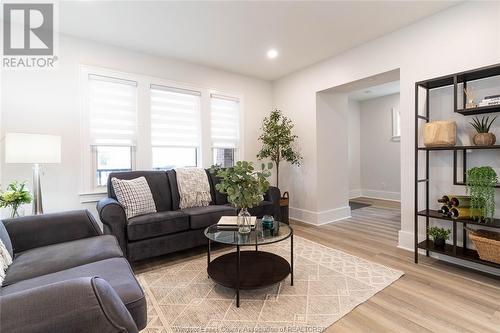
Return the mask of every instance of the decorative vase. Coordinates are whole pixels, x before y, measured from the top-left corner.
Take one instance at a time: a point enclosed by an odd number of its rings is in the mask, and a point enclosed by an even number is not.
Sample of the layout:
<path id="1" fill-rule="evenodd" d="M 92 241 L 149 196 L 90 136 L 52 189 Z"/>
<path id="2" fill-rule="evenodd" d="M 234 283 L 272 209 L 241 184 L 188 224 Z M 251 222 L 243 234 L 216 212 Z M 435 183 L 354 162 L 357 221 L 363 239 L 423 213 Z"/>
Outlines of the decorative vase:
<path id="1" fill-rule="evenodd" d="M 435 237 L 434 242 L 435 247 L 442 248 L 446 247 L 445 246 L 445 239 L 443 238 L 436 238 Z"/>
<path id="2" fill-rule="evenodd" d="M 478 133 L 474 135 L 473 140 L 474 144 L 478 146 L 490 146 L 495 144 L 496 142 L 496 136 L 492 133 Z"/>
<path id="3" fill-rule="evenodd" d="M 19 217 L 23 215 L 21 211 L 21 207 L 16 205 L 11 207 L 10 218 L 15 218 Z"/>
<path id="4" fill-rule="evenodd" d="M 246 234 L 250 233 L 251 229 L 251 216 L 247 208 L 242 208 L 238 214 L 237 218 L 238 232 L 241 234 Z"/>

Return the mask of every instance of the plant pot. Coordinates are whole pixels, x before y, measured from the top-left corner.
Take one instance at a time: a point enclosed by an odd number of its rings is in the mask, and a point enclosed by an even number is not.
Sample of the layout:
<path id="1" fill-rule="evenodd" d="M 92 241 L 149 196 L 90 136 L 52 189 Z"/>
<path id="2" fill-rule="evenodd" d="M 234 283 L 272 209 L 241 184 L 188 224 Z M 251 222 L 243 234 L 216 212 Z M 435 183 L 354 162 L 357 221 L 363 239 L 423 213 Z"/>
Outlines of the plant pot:
<path id="1" fill-rule="evenodd" d="M 474 135 L 473 140 L 474 144 L 478 146 L 490 146 L 495 144 L 496 142 L 496 136 L 492 133 L 478 133 Z"/>
<path id="2" fill-rule="evenodd" d="M 445 246 L 445 239 L 443 238 L 436 238 L 435 237 L 434 242 L 435 247 L 440 248 L 444 248 Z"/>

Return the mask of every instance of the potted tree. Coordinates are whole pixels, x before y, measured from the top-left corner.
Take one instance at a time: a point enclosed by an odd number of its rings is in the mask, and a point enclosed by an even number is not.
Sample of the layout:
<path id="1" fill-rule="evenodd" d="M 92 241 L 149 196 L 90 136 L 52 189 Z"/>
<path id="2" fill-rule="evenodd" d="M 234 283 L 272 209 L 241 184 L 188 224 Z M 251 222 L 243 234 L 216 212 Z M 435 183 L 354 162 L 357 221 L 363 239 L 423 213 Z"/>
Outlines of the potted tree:
<path id="1" fill-rule="evenodd" d="M 490 122 L 489 117 L 484 117 L 480 119 L 478 117 L 474 117 L 473 122 L 469 123 L 473 126 L 477 133 L 474 135 L 473 140 L 474 144 L 478 146 L 490 146 L 495 144 L 496 140 L 496 136 L 492 133 L 490 133 L 491 126 L 497 117 L 493 118 Z"/>
<path id="2" fill-rule="evenodd" d="M 466 179 L 466 188 L 467 192 L 471 197 L 471 212 L 481 212 L 481 216 L 476 216 L 476 218 L 485 219 L 493 218 L 495 211 L 495 187 L 498 182 L 498 178 L 494 169 L 488 166 L 482 167 L 475 167 L 467 170 Z"/>
<path id="3" fill-rule="evenodd" d="M 266 169 L 266 165 L 262 164 L 261 171 L 256 171 L 252 162 L 242 161 L 238 161 L 235 166 L 227 168 L 212 167 L 212 171 L 222 180 L 216 186 L 217 191 L 228 195 L 228 200 L 233 206 L 239 210 L 237 223 L 239 233 L 245 234 L 251 232 L 250 215 L 248 209 L 256 206 L 264 200 L 263 196 L 269 187 L 269 182 L 267 179 L 270 175 L 270 171 Z M 272 164 L 267 167 L 272 167 Z"/>
<path id="4" fill-rule="evenodd" d="M 430 227 L 428 231 L 429 236 L 433 237 L 434 245 L 439 248 L 444 248 L 445 244 L 448 239 L 451 232 L 449 229 L 447 229 L 436 227 Z"/>
<path id="5" fill-rule="evenodd" d="M 296 147 L 296 141 L 299 137 L 293 133 L 294 124 L 291 119 L 290 119 L 283 114 L 281 110 L 276 109 L 271 112 L 269 116 L 264 118 L 262 124 L 262 133 L 259 137 L 259 139 L 262 143 L 262 147 L 257 156 L 258 160 L 269 159 L 276 165 L 276 187 L 279 187 L 279 179 L 280 163 L 284 161 L 300 166 L 302 157 Z M 288 208 L 288 192 L 285 192 L 281 201 L 281 205 Z"/>

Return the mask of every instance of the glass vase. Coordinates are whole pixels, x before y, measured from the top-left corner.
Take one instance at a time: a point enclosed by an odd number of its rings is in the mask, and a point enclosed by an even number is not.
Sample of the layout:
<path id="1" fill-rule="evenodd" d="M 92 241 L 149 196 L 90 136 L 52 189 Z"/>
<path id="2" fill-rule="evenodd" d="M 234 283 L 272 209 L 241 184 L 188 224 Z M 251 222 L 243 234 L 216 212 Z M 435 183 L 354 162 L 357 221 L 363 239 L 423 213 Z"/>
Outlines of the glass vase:
<path id="1" fill-rule="evenodd" d="M 237 218 L 238 232 L 241 234 L 246 234 L 250 233 L 251 229 L 251 216 L 247 209 L 248 208 L 242 208 L 238 214 Z"/>
<path id="2" fill-rule="evenodd" d="M 21 207 L 16 205 L 13 205 L 12 207 L 11 205 L 10 218 L 15 218 L 19 217 L 23 215 L 21 209 Z"/>

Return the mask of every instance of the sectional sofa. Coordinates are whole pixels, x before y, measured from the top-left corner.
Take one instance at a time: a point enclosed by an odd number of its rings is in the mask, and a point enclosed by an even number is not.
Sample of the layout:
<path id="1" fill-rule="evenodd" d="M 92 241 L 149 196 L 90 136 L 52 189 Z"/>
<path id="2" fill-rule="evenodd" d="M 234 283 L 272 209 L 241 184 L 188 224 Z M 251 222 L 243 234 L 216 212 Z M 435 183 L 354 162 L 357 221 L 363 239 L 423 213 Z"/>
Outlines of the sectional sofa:
<path id="1" fill-rule="evenodd" d="M 0 238 L 13 259 L 13 263 L 8 267 L 0 292 L 0 332 L 11 333 L 38 333 L 109 332 L 134 333 L 146 327 L 147 320 L 145 296 L 119 246 L 114 236 L 102 235 L 97 223 L 88 211 L 82 210 L 9 219 L 0 222 Z"/>
<path id="2" fill-rule="evenodd" d="M 176 177 L 175 170 L 167 171 L 139 171 L 111 173 L 107 185 L 108 197 L 99 201 L 96 206 L 106 234 L 114 235 L 117 239 L 123 252 L 130 261 L 136 261 L 206 244 L 207 241 L 203 233 L 204 229 L 208 226 L 218 222 L 221 216 L 237 215 L 237 210 L 228 204 L 227 196 L 217 191 L 214 186 L 219 182 L 218 177 L 206 170 L 211 190 L 212 201 L 209 206 L 178 209 L 180 200 Z M 120 179 L 133 179 L 141 176 L 145 177 L 151 190 L 156 207 L 156 213 L 139 216 L 127 219 L 124 209 L 117 200 L 111 182 L 112 177 Z M 257 207 L 250 209 L 250 213 L 255 216 L 272 215 L 276 219 L 280 220 L 280 190 L 275 187 L 271 187 L 264 196 L 264 201 Z"/>

